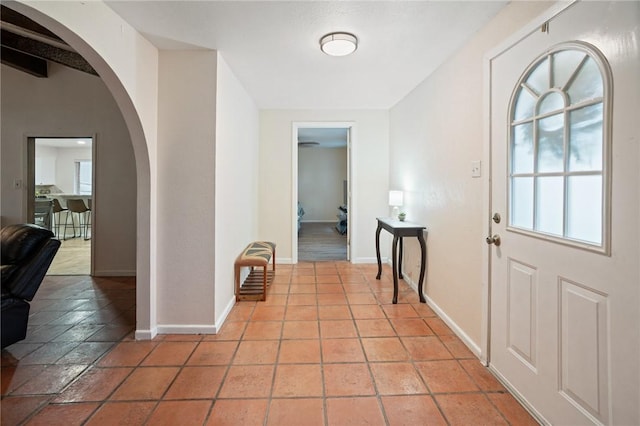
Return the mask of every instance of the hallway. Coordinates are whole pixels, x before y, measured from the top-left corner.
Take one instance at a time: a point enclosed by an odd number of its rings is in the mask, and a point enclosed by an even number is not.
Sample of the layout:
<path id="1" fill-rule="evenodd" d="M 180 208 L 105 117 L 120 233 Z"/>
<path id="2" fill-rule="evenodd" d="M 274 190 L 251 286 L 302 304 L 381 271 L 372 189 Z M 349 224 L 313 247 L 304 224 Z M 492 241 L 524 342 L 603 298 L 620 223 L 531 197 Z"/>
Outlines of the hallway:
<path id="1" fill-rule="evenodd" d="M 426 304 L 420 304 L 414 291 L 401 281 L 399 304 L 391 305 L 392 287 L 389 268 L 385 265 L 382 280 L 375 280 L 376 266 L 333 261 L 279 266 L 265 302 L 238 302 L 217 335 L 159 335 L 152 341 L 134 341 L 135 282 L 130 278 L 47 277 L 34 301 L 28 338 L 2 351 L 2 425 L 75 424 L 102 425 L 106 424 L 193 425 L 400 425 L 537 424 Z"/>

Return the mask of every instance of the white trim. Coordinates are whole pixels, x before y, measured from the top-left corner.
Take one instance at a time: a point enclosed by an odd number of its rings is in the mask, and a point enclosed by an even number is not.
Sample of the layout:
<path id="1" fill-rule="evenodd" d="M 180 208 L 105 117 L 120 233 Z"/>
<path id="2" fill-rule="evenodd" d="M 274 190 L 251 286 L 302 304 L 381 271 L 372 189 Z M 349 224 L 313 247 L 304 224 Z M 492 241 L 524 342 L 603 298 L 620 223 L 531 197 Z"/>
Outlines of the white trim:
<path id="1" fill-rule="evenodd" d="M 92 139 L 92 186 L 90 219 L 91 231 L 90 260 L 90 275 L 95 277 L 96 271 L 95 267 L 96 263 L 95 261 L 97 256 L 95 239 L 93 239 L 96 234 L 95 231 L 97 227 L 95 219 L 97 210 L 98 214 L 98 224 L 100 214 L 98 209 L 95 207 L 99 206 L 99 191 L 97 191 L 96 179 L 97 179 L 96 169 L 98 162 L 97 153 L 98 155 L 98 134 L 94 132 Z M 130 275 L 135 276 L 135 271 Z M 101 236 L 98 234 L 98 241 Z"/>
<path id="2" fill-rule="evenodd" d="M 303 126 L 293 121 L 291 137 L 292 137 L 291 154 L 292 158 L 291 163 L 291 222 L 291 264 L 297 264 L 298 260 L 298 178 L 298 142 L 297 138 L 298 134 L 298 129 Z"/>
<path id="3" fill-rule="evenodd" d="M 152 340 L 158 333 L 157 329 L 155 327 L 154 329 L 146 330 L 136 330 L 135 333 L 135 340 Z"/>
<path id="4" fill-rule="evenodd" d="M 354 183 L 356 175 L 353 160 L 355 158 L 356 136 L 356 123 L 352 121 L 319 121 L 317 122 L 292 122 L 292 146 L 291 195 L 291 236 L 292 264 L 298 263 L 298 222 L 296 218 L 298 217 L 298 209 L 297 205 L 298 197 L 298 130 L 302 128 L 342 128 L 349 129 L 350 135 L 347 148 L 347 155 L 352 167 L 348 168 L 348 204 L 347 221 L 349 222 L 347 240 L 351 242 L 356 240 L 356 234 L 355 229 L 357 228 L 356 215 L 353 214 L 356 210 Z M 353 244 L 348 244 L 347 249 L 347 259 L 353 259 Z"/>
<path id="5" fill-rule="evenodd" d="M 157 334 L 216 334 L 216 325 L 176 325 L 168 324 L 166 325 L 158 325 L 157 330 Z"/>
<path id="6" fill-rule="evenodd" d="M 224 309 L 222 314 L 218 319 L 215 324 L 216 334 L 221 328 L 229 314 L 235 305 L 236 301 L 235 300 L 235 295 L 231 297 L 231 298 Z"/>
<path id="7" fill-rule="evenodd" d="M 294 264 L 293 259 L 291 258 L 281 258 L 277 257 L 276 260 L 276 264 Z"/>
<path id="8" fill-rule="evenodd" d="M 112 276 L 117 277 L 136 277 L 136 270 L 134 269 L 132 270 L 95 270 L 93 276 L 98 277 L 108 277 Z"/>
<path id="9" fill-rule="evenodd" d="M 487 236 L 492 235 L 491 216 L 491 186 L 492 178 L 491 173 L 492 169 L 491 158 L 491 80 L 492 76 L 491 69 L 492 61 L 539 29 L 541 25 L 555 17 L 578 1 L 572 0 L 566 2 L 557 2 L 532 20 L 520 30 L 514 33 L 484 55 L 483 62 L 484 75 L 483 88 L 484 103 L 483 110 L 484 127 L 483 148 L 484 161 L 487 166 L 483 184 L 485 188 L 483 192 L 483 223 L 487 224 Z M 482 241 L 478 243 L 482 248 L 482 318 L 481 329 L 480 358 L 485 365 L 489 365 L 491 357 L 490 346 L 491 278 L 491 246 Z"/>
<path id="10" fill-rule="evenodd" d="M 352 263 L 355 264 L 377 264 L 377 258 L 373 257 L 357 257 L 359 258 L 352 259 Z M 383 257 L 381 257 L 381 262 L 386 264 L 390 262 L 389 258 Z"/>

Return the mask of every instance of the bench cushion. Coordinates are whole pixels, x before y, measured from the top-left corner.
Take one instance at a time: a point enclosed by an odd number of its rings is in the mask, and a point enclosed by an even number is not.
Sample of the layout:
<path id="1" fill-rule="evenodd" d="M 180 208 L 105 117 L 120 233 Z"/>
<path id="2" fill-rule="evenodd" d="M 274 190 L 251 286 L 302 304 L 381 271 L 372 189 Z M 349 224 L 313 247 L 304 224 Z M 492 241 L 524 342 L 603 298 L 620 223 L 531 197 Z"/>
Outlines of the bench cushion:
<path id="1" fill-rule="evenodd" d="M 275 244 L 267 241 L 257 241 L 249 244 L 236 260 L 236 264 L 242 266 L 264 266 L 268 265 L 273 255 L 273 252 L 275 248 Z"/>

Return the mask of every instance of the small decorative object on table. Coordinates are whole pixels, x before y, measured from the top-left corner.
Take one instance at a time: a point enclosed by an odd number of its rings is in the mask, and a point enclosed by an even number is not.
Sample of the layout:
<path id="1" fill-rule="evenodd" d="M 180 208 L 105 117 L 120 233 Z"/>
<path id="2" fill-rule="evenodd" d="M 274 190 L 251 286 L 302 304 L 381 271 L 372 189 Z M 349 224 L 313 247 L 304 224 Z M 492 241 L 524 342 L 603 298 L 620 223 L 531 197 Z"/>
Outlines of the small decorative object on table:
<path id="1" fill-rule="evenodd" d="M 398 214 L 398 218 L 400 221 L 404 221 L 406 217 L 406 213 L 404 212 L 402 212 Z"/>

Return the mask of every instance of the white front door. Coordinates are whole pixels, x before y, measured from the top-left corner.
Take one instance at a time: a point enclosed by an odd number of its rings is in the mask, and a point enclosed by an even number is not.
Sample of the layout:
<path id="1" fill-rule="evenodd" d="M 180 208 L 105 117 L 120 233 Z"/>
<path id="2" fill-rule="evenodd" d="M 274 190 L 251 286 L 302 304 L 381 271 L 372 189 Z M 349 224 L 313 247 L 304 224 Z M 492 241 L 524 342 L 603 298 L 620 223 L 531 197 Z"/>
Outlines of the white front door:
<path id="1" fill-rule="evenodd" d="M 491 223 L 490 235 L 500 237 L 488 240 L 490 253 L 490 368 L 534 411 L 541 421 L 559 425 L 603 424 L 640 425 L 640 190 L 640 61 L 637 48 L 640 38 L 640 2 L 577 2 L 550 19 L 546 31 L 535 31 L 491 58 L 491 213 L 501 216 Z"/>

